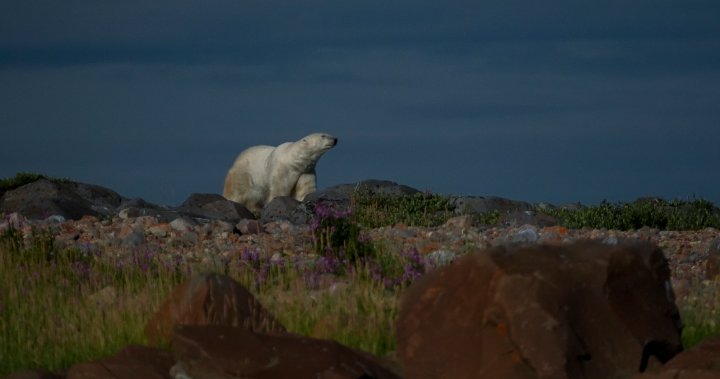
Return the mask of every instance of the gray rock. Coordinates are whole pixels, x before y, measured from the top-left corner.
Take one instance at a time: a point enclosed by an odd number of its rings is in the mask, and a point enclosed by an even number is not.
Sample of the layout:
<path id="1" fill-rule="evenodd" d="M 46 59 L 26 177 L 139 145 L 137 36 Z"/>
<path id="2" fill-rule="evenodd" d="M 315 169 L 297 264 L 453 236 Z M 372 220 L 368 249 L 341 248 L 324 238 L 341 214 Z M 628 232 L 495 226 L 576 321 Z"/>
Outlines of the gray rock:
<path id="1" fill-rule="evenodd" d="M 167 223 L 181 216 L 180 213 L 167 206 L 153 204 L 139 198 L 124 200 L 117 209 L 116 213 L 120 218 L 124 219 L 148 216 L 155 217 L 160 222 Z"/>
<path id="2" fill-rule="evenodd" d="M 51 224 L 61 224 L 65 222 L 67 220 L 61 215 L 52 215 L 45 219 L 45 222 Z"/>
<path id="3" fill-rule="evenodd" d="M 311 213 L 307 208 L 305 204 L 300 202 L 289 196 L 283 196 L 275 198 L 265 205 L 261 213 L 261 223 L 264 224 L 280 220 L 285 220 L 297 225 L 302 225 L 307 223 L 311 217 Z"/>
<path id="4" fill-rule="evenodd" d="M 216 194 L 202 194 L 196 193 L 191 195 L 175 210 L 183 214 L 191 217 L 226 221 L 235 223 L 242 219 L 255 219 L 254 215 L 244 206 L 240 204 L 226 199 L 220 195 Z"/>
<path id="5" fill-rule="evenodd" d="M 0 212 L 7 213 L 18 212 L 29 219 L 42 220 L 52 215 L 58 215 L 68 219 L 78 220 L 87 214 L 98 217 L 110 217 L 122 201 L 122 197 L 114 191 L 99 186 L 75 182 L 42 178 L 36 181 L 6 192 L 0 199 Z"/>
<path id="6" fill-rule="evenodd" d="M 128 248 L 132 248 L 137 247 L 145 243 L 145 235 L 143 229 L 135 229 L 121 240 L 121 246 Z"/>
<path id="7" fill-rule="evenodd" d="M 198 224 L 190 218 L 181 217 L 174 220 L 169 224 L 172 229 L 179 232 L 188 232 L 193 230 L 193 228 Z"/>
<path id="8" fill-rule="evenodd" d="M 457 254 L 452 251 L 446 250 L 436 250 L 427 255 L 427 260 L 435 267 L 442 267 L 447 265 L 453 262 L 457 258 Z"/>
<path id="9" fill-rule="evenodd" d="M 245 219 L 239 221 L 235 227 L 242 235 L 257 234 L 264 232 L 262 224 L 256 220 L 249 220 Z"/>
<path id="10" fill-rule="evenodd" d="M 537 241 L 539 237 L 538 231 L 536 227 L 531 225 L 525 225 L 519 229 L 516 233 L 512 235 L 511 240 L 514 243 L 533 243 Z"/>

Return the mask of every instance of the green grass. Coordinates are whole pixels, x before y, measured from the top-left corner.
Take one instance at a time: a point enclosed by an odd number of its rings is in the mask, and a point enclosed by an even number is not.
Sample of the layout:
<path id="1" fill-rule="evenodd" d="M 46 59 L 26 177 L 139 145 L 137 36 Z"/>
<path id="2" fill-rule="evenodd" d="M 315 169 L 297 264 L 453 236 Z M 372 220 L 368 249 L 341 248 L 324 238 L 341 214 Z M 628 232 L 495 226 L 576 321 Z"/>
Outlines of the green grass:
<path id="1" fill-rule="evenodd" d="M 359 261 L 341 277 L 323 274 L 334 286 L 308 281 L 308 275 L 314 277 L 313 266 L 267 267 L 268 257 L 261 253 L 264 260 L 256 264 L 238 259 L 211 267 L 177 261 L 169 254 L 144 250 L 103 252 L 73 248 L 60 251 L 54 250 L 52 233 L 37 230 L 29 240 L 12 228 L 0 235 L 0 376 L 25 368 L 43 368 L 59 372 L 76 363 L 113 355 L 122 347 L 129 344 L 146 344 L 143 327 L 174 286 L 189 276 L 191 272 L 216 272 L 228 274 L 250 289 L 289 331 L 300 334 L 333 339 L 341 343 L 382 356 L 394 350 L 395 343 L 393 323 L 397 315 L 400 286 L 387 287 L 371 278 L 370 267 Z"/>
<path id="2" fill-rule="evenodd" d="M 538 211 L 556 217 L 562 225 L 569 228 L 584 228 L 624 230 L 639 229 L 643 227 L 655 228 L 661 230 L 697 230 L 710 227 L 720 228 L 720 211 L 710 202 L 702 199 L 689 201 L 681 200 L 670 200 L 654 199 L 640 199 L 630 203 L 609 203 L 605 202 L 597 206 L 584 207 L 577 210 L 557 209 L 538 209 Z"/>
<path id="3" fill-rule="evenodd" d="M 351 217 L 354 221 L 366 228 L 373 228 L 403 224 L 410 226 L 422 226 L 429 227 L 443 224 L 449 218 L 454 216 L 454 208 L 450 201 L 450 197 L 441 195 L 421 193 L 410 195 L 395 195 L 379 194 L 360 190 L 353 194 L 352 199 L 353 213 Z"/>
<path id="4" fill-rule="evenodd" d="M 685 326 L 682 334 L 683 345 L 687 348 L 695 345 L 709 336 L 720 335 L 720 280 L 716 280 L 699 282 L 692 285 L 688 297 L 678 302 L 683 322 Z"/>

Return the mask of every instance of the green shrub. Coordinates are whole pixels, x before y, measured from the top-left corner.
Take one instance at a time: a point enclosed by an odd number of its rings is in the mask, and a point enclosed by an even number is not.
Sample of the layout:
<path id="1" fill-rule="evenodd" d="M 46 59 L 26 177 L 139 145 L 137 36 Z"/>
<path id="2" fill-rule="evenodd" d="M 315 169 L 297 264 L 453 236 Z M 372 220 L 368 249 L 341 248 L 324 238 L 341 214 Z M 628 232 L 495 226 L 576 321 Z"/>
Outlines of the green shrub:
<path id="1" fill-rule="evenodd" d="M 360 226 L 352 219 L 350 210 L 342 210 L 336 209 L 331 203 L 319 202 L 315 204 L 314 214 L 310 224 L 310 229 L 313 235 L 315 250 L 316 254 L 323 256 L 333 256 L 341 260 L 347 260 L 353 262 L 361 258 L 368 258 L 372 257 L 374 253 L 372 245 L 366 240 L 362 234 Z"/>
<path id="2" fill-rule="evenodd" d="M 683 299 L 679 299 L 678 304 L 684 326 L 683 330 L 682 339 L 684 348 L 687 349 L 695 345 L 710 336 L 720 335 L 720 281 L 714 280 L 695 283 L 690 287 L 690 293 Z"/>
<path id="3" fill-rule="evenodd" d="M 684 201 L 678 200 L 670 201 L 654 199 L 640 199 L 630 203 L 612 203 L 604 202 L 597 206 L 585 207 L 576 210 L 560 209 L 537 209 L 537 211 L 556 217 L 564 227 L 579 229 L 584 227 L 598 229 L 630 230 L 648 227 L 663 230 L 696 230 L 709 227 L 720 228 L 720 212 L 709 202 L 704 200 Z"/>
<path id="4" fill-rule="evenodd" d="M 352 197 L 353 219 L 359 224 L 367 228 L 372 228 L 402 224 L 410 226 L 421 226 L 428 227 L 440 225 L 453 216 L 454 207 L 450 201 L 450 197 L 441 195 L 422 193 L 410 195 L 393 195 L 374 193 L 369 191 L 359 190 Z"/>

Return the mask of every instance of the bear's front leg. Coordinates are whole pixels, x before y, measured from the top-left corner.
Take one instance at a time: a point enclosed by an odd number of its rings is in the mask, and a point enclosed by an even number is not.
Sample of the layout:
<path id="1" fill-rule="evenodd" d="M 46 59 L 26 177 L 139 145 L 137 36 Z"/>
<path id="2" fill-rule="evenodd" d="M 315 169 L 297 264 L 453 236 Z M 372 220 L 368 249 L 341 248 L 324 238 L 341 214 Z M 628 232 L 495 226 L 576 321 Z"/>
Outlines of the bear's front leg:
<path id="1" fill-rule="evenodd" d="M 306 196 L 316 191 L 316 175 L 313 173 L 304 173 L 306 174 L 301 174 L 294 188 L 292 195 L 295 199 L 299 201 L 303 201 Z"/>

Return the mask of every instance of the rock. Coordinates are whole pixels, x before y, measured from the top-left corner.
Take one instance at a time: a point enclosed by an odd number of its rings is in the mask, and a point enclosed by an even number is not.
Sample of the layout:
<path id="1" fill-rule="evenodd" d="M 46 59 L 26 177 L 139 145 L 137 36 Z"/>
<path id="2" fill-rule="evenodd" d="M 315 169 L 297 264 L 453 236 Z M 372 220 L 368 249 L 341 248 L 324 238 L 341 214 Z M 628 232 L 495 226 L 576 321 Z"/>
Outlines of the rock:
<path id="1" fill-rule="evenodd" d="M 3 378 L 6 379 L 63 379 L 63 377 L 61 376 L 46 370 L 23 370 L 11 374 Z"/>
<path id="2" fill-rule="evenodd" d="M 307 210 L 304 204 L 288 196 L 281 196 L 273 199 L 262 209 L 260 223 L 265 224 L 280 220 L 290 221 L 293 225 L 302 225 L 307 223 L 311 216 L 311 212 Z"/>
<path id="3" fill-rule="evenodd" d="M 12 212 L 14 213 L 6 214 L 0 228 L 0 231 L 5 231 L 12 227 L 13 229 L 17 230 L 21 230 L 28 225 L 28 220 L 23 216 L 16 212 Z"/>
<path id="4" fill-rule="evenodd" d="M 164 223 L 156 225 L 150 226 L 147 230 L 148 233 L 156 237 L 163 238 L 167 236 L 172 228 L 171 228 L 169 224 Z"/>
<path id="5" fill-rule="evenodd" d="M 211 236 L 215 238 L 227 239 L 229 235 L 234 232 L 235 226 L 229 222 L 218 220 L 214 220 L 202 226 L 204 227 L 202 229 L 206 237 L 210 237 Z"/>
<path id="6" fill-rule="evenodd" d="M 443 227 L 464 230 L 469 229 L 472 225 L 473 221 L 471 216 L 467 215 L 462 215 L 460 216 L 456 216 L 449 219 L 444 223 Z"/>
<path id="7" fill-rule="evenodd" d="M 119 353 L 112 357 L 102 359 L 92 362 L 76 364 L 68 370 L 66 379 L 99 379 L 103 378 L 112 379 L 135 379 L 139 378 L 156 379 L 171 379 L 169 372 L 174 362 L 171 354 L 165 351 L 148 347 L 136 345 L 130 345 L 121 350 Z"/>
<path id="8" fill-rule="evenodd" d="M 263 228 L 261 224 L 256 220 L 249 220 L 245 219 L 237 223 L 236 228 L 242 235 L 259 234 L 263 232 Z"/>
<path id="9" fill-rule="evenodd" d="M 713 280 L 720 275 L 720 238 L 715 238 L 710 244 L 708 248 L 708 255 L 706 263 L 705 273 L 705 277 L 709 280 Z"/>
<path id="10" fill-rule="evenodd" d="M 175 210 L 190 217 L 214 220 L 220 220 L 235 223 L 242 219 L 255 219 L 254 215 L 244 206 L 240 204 L 226 199 L 222 196 L 218 194 L 203 194 L 193 193 Z"/>
<path id="11" fill-rule="evenodd" d="M 118 237 L 120 246 L 127 248 L 132 248 L 137 247 L 145 243 L 145 235 L 144 230 L 140 227 L 133 227 L 129 225 L 123 225 L 118 234 Z"/>
<path id="12" fill-rule="evenodd" d="M 515 211 L 530 211 L 534 208 L 529 202 L 517 201 L 495 196 L 484 197 L 476 196 L 463 196 L 454 198 L 451 201 L 451 205 L 455 207 L 455 212 L 459 214 L 483 214 L 498 211 L 502 213 L 507 213 Z"/>
<path id="13" fill-rule="evenodd" d="M 197 224 L 196 222 L 188 218 L 180 217 L 170 222 L 170 227 L 177 232 L 184 233 L 192 231 Z"/>
<path id="14" fill-rule="evenodd" d="M 512 243 L 533 243 L 537 241 L 539 237 L 537 228 L 532 225 L 523 225 L 512 237 Z"/>
<path id="15" fill-rule="evenodd" d="M 432 267 L 440 267 L 445 266 L 451 263 L 457 259 L 457 254 L 451 251 L 447 250 L 437 250 L 428 254 L 426 258 L 428 262 L 432 264 Z"/>
<path id="16" fill-rule="evenodd" d="M 52 215 L 48 217 L 47 217 L 44 221 L 49 224 L 61 224 L 65 222 L 67 220 L 61 215 Z"/>
<path id="17" fill-rule="evenodd" d="M 176 325 L 223 325 L 249 328 L 254 331 L 275 332 L 285 331 L 284 327 L 278 323 L 272 315 L 264 309 L 254 296 L 241 285 L 229 277 L 217 274 L 201 274 L 195 276 L 176 287 L 145 327 L 145 333 L 151 345 L 156 345 L 169 340 Z"/>
<path id="18" fill-rule="evenodd" d="M 720 378 L 720 336 L 714 336 L 706 339 L 698 345 L 687 351 L 680 353 L 662 367 L 645 373 L 633 376 L 633 379 L 715 379 Z"/>
<path id="19" fill-rule="evenodd" d="M 42 178 L 36 181 L 6 192 L 0 199 L 0 212 L 6 213 L 17 212 L 30 219 L 37 220 L 42 220 L 52 215 L 62 216 L 66 219 L 79 220 L 83 215 L 104 216 L 111 216 L 122 200 L 121 196 L 113 191 L 103 187 L 75 182 Z"/>
<path id="20" fill-rule="evenodd" d="M 671 358 L 681 350 L 679 316 L 670 282 L 667 262 L 661 250 L 653 245 L 642 243 L 608 246 L 593 241 L 556 246 L 536 245 L 517 247 L 502 246 L 466 255 L 450 265 L 430 273 L 420 279 L 405 292 L 397 325 L 398 353 L 408 378 L 430 377 L 547 378 L 595 378 L 626 377 Z"/>
<path id="21" fill-rule="evenodd" d="M 172 347 L 177 364 L 174 370 L 192 378 L 335 378 L 339 379 L 344 378 L 400 378 L 381 364 L 378 359 L 368 354 L 341 345 L 334 341 L 315 339 L 287 334 L 283 335 L 272 335 L 253 332 L 243 328 L 214 325 L 210 326 L 184 326 L 179 328 L 173 336 Z"/>
<path id="22" fill-rule="evenodd" d="M 126 219 L 147 216 L 155 217 L 160 222 L 167 223 L 181 216 L 180 213 L 168 207 L 153 204 L 139 198 L 137 199 L 124 200 L 117 209 L 116 212 L 121 219 Z"/>

